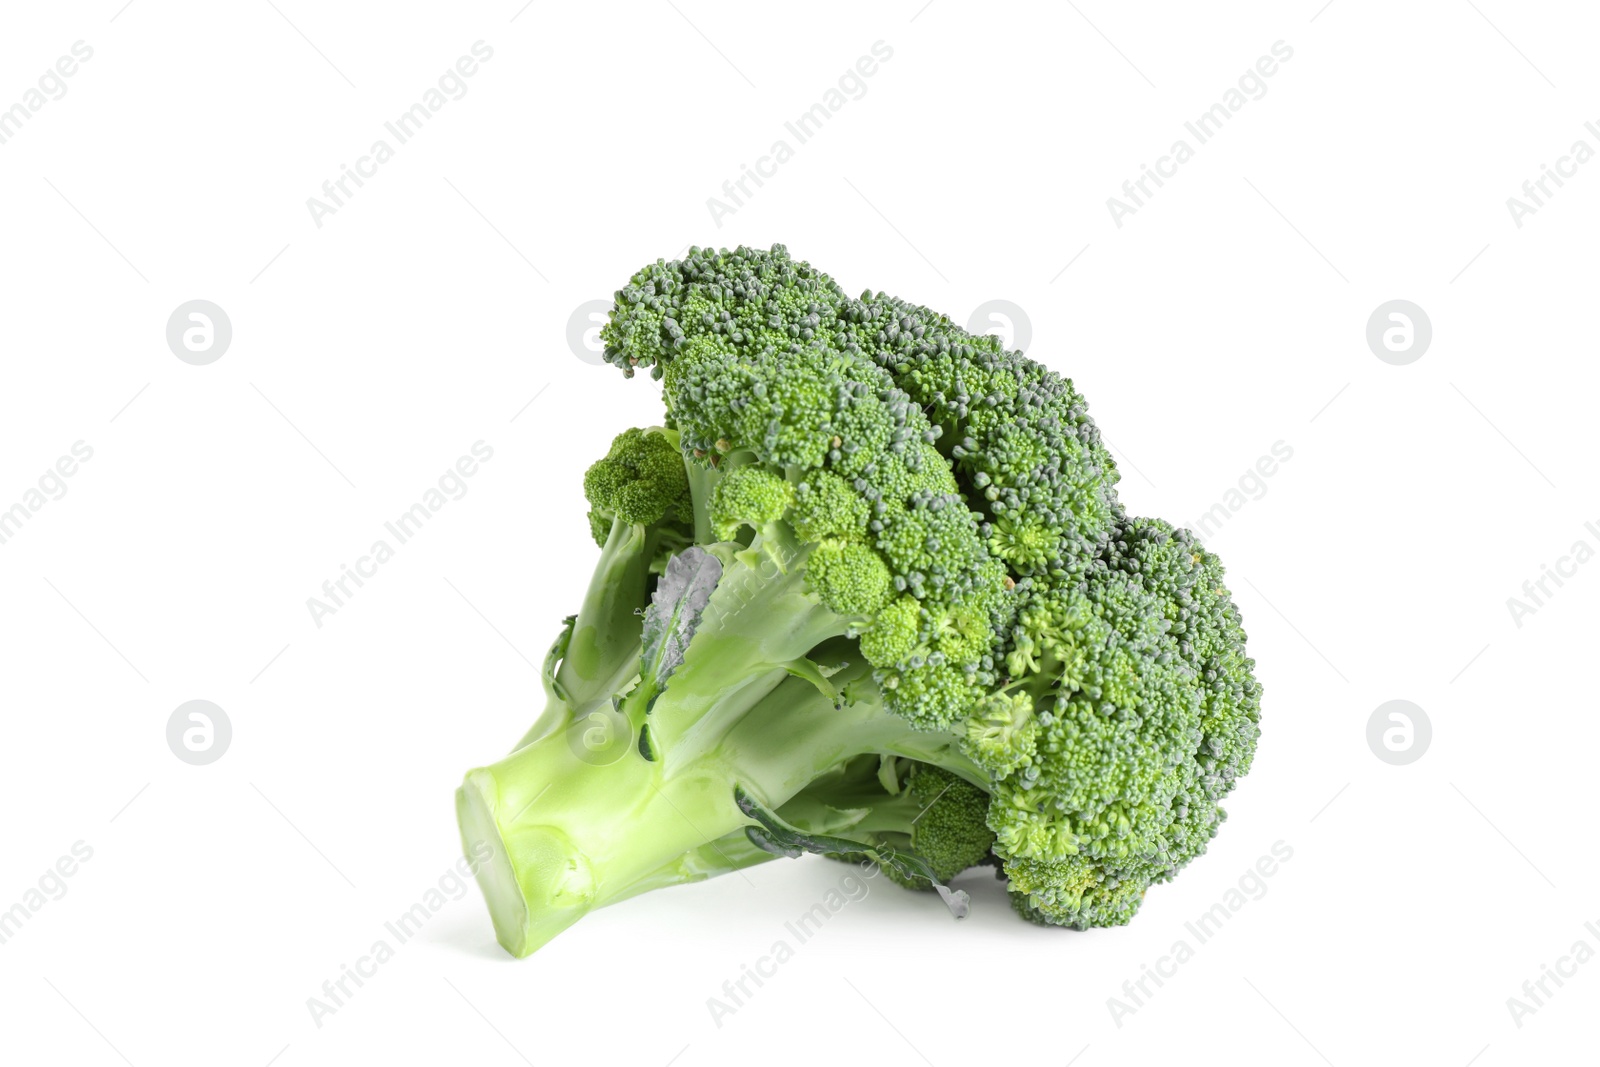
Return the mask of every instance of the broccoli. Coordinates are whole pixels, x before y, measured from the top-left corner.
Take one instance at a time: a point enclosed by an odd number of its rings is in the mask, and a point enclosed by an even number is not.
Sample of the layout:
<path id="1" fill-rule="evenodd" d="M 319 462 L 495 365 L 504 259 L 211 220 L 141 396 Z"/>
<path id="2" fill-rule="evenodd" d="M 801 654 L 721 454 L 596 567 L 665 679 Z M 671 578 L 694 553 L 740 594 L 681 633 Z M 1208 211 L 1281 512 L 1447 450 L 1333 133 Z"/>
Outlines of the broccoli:
<path id="1" fill-rule="evenodd" d="M 603 333 L 607 362 L 663 381 L 665 426 L 624 431 L 583 479 L 600 558 L 579 611 L 560 632 L 543 664 L 546 710 L 509 757 L 469 773 L 456 798 L 463 842 L 492 852 L 477 872 L 501 945 L 518 957 L 533 952 L 592 909 L 638 894 L 805 852 L 875 861 L 894 882 L 939 891 L 959 917 L 967 900 L 947 883 L 969 867 L 996 867 L 1018 912 L 1034 922 L 1079 929 L 1128 923 L 1151 885 L 1166 881 L 1204 849 L 1225 816 L 1219 804 L 1250 765 L 1259 731 L 1260 689 L 1219 561 L 1187 531 L 1126 514 L 1116 495 L 1117 469 L 1070 381 L 935 312 L 878 293 L 849 298 L 829 277 L 773 249 L 700 250 L 643 268 L 621 292 Z"/>

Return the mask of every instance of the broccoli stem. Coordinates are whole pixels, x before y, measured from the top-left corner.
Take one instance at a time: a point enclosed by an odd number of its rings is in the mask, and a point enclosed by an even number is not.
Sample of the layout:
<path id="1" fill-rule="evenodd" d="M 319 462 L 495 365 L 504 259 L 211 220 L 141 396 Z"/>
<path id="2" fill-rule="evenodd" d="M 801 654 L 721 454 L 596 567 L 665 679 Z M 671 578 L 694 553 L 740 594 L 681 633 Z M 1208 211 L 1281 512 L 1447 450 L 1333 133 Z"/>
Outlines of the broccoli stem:
<path id="1" fill-rule="evenodd" d="M 611 753 L 594 756 L 568 730 L 541 738 L 492 766 L 470 772 L 457 797 L 464 845 L 470 853 L 479 841 L 489 844 L 491 857 L 478 872 L 500 943 L 515 956 L 526 956 L 594 908 L 625 898 L 642 882 L 657 887 L 672 880 L 672 866 L 705 845 L 736 831 L 750 821 L 734 804 L 731 760 L 721 752 L 670 773 L 663 763 L 648 761 L 630 746 L 616 751 L 614 761 L 601 766 L 588 760 L 613 758 Z M 800 702 L 822 703 L 822 697 L 811 687 L 800 687 Z M 678 870 L 689 881 L 696 873 L 692 864 Z M 805 765 L 804 754 L 794 753 L 797 765 Z"/>
<path id="2" fill-rule="evenodd" d="M 954 736 L 920 731 L 884 709 L 868 681 L 856 679 L 864 698 L 838 708 L 807 679 L 789 678 L 743 715 L 697 758 L 676 762 L 646 760 L 632 745 L 614 751 L 614 761 L 600 766 L 572 735 L 582 724 L 532 742 L 494 765 L 469 772 L 456 798 L 464 848 L 485 842 L 492 856 L 477 870 L 500 943 L 516 957 L 529 955 L 591 910 L 651 888 L 697 880 L 758 861 L 747 849 L 720 855 L 710 846 L 754 823 L 735 804 L 733 783 L 772 810 L 832 768 L 867 752 L 889 752 L 932 763 L 962 763 Z"/>
<path id="3" fill-rule="evenodd" d="M 692 501 L 694 534 L 695 542 L 702 545 L 713 543 L 716 539 L 713 534 L 709 508 L 712 491 L 721 475 L 717 468 L 686 456 L 684 462 Z"/>
<path id="4" fill-rule="evenodd" d="M 856 759 L 811 783 L 782 806 L 777 813 L 787 822 L 809 833 L 844 837 L 873 844 L 873 835 L 898 834 L 907 840 L 926 802 L 914 798 L 907 787 L 897 785 L 897 791 L 890 794 L 879 774 L 880 759 L 868 756 Z"/>
<path id="5" fill-rule="evenodd" d="M 561 659 L 549 680 L 552 701 L 522 745 L 499 763 L 470 772 L 457 795 L 458 820 L 469 855 L 483 841 L 492 857 L 477 870 L 501 945 L 518 957 L 534 951 L 591 910 L 650 889 L 696 881 L 761 862 L 766 856 L 742 832 L 756 823 L 735 803 L 736 786 L 770 812 L 816 780 L 861 755 L 889 753 L 940 765 L 980 783 L 986 776 L 959 751 L 954 734 L 923 731 L 886 709 L 863 656 L 846 637 L 855 622 L 828 609 L 806 590 L 805 565 L 811 545 L 797 543 L 783 523 L 761 531 L 746 549 L 733 542 L 712 546 L 725 568 L 700 617 L 682 663 L 668 674 L 641 678 L 641 620 L 653 550 L 647 528 L 617 523 L 611 529 L 590 589 L 564 646 L 559 638 L 546 664 Z M 833 651 L 824 665 L 806 658 L 825 644 Z M 612 741 L 595 749 L 587 743 L 596 732 Z M 840 668 L 827 677 L 821 666 Z"/>
<path id="6" fill-rule="evenodd" d="M 626 523 L 614 520 L 575 623 L 566 655 L 555 677 L 568 694 L 571 705 L 578 706 L 606 694 L 615 674 L 636 664 L 642 621 L 638 614 L 648 603 L 649 534 L 645 526 Z"/>
<path id="7" fill-rule="evenodd" d="M 520 748 L 570 725 L 580 709 L 623 688 L 637 672 L 642 628 L 640 613 L 648 606 L 649 567 L 662 534 L 657 530 L 615 519 L 586 592 L 585 598 L 562 647 L 559 639 L 545 666 L 546 708 L 515 747 Z M 552 670 L 551 660 L 559 658 L 559 665 Z"/>
<path id="8" fill-rule="evenodd" d="M 650 746 L 671 766 L 692 762 L 716 742 L 729 727 L 789 676 L 802 670 L 797 663 L 824 641 L 847 634 L 851 623 L 822 606 L 804 590 L 803 554 L 790 549 L 786 566 L 767 553 L 771 546 L 758 537 L 752 548 L 733 554 L 704 612 L 689 653 L 645 715 L 636 698 L 625 706 L 635 727 L 648 724 Z"/>
<path id="9" fill-rule="evenodd" d="M 777 854 L 756 846 L 741 828 L 689 851 L 619 892 L 609 903 L 615 903 L 652 890 L 697 882 L 757 865 L 779 858 Z"/>

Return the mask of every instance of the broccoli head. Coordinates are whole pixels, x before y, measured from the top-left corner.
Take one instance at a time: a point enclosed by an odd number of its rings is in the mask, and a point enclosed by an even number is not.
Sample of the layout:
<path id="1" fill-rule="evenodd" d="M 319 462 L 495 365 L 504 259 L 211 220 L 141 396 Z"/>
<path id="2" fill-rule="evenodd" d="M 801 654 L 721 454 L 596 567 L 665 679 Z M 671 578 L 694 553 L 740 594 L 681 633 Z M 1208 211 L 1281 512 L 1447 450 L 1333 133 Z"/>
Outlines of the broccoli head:
<path id="1" fill-rule="evenodd" d="M 583 480 L 600 557 L 583 604 L 545 658 L 546 711 L 508 758 L 468 774 L 457 809 L 468 851 L 490 850 L 478 873 L 502 946 L 525 956 L 598 905 L 802 851 L 873 860 L 897 883 L 938 890 L 958 915 L 966 903 L 947 883 L 970 866 L 997 866 L 1021 915 L 1040 923 L 1078 928 L 1127 923 L 1150 886 L 1167 880 L 1204 849 L 1224 817 L 1220 802 L 1249 768 L 1258 734 L 1260 690 L 1219 562 L 1186 531 L 1126 515 L 1116 495 L 1117 471 L 1071 382 L 930 310 L 880 294 L 849 298 L 828 276 L 774 249 L 691 250 L 685 259 L 646 266 L 620 292 L 603 336 L 607 359 L 630 376 L 644 368 L 664 383 L 665 427 L 625 430 Z"/>

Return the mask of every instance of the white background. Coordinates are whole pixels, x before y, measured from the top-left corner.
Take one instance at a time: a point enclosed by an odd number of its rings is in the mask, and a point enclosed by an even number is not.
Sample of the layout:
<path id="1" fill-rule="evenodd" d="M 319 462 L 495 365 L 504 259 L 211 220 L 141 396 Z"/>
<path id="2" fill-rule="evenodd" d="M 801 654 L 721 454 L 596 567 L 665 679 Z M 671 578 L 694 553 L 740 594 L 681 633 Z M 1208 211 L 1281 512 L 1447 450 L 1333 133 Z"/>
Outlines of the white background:
<path id="1" fill-rule="evenodd" d="M 15 103 L 79 39 L 94 55 L 0 150 L 5 383 L 0 392 L 0 509 L 15 504 L 80 439 L 94 455 L 0 550 L 4 661 L 0 910 L 20 901 L 78 840 L 94 854 L 0 951 L 0 1058 L 97 1064 L 537 1063 L 963 1062 L 1528 1063 L 1590 1059 L 1600 964 L 1586 964 L 1518 1027 L 1505 1003 L 1600 921 L 1592 821 L 1596 729 L 1591 664 L 1600 565 L 1585 565 L 1518 627 L 1505 603 L 1600 520 L 1592 479 L 1594 243 L 1600 164 L 1590 164 L 1518 228 L 1505 202 L 1600 119 L 1593 13 L 1580 6 L 1461 2 L 1117 5 L 636 3 L 308 4 L 102 0 L 8 10 L 0 44 L 0 108 Z M 1221 500 L 1278 440 L 1294 454 L 1216 534 L 1266 688 L 1261 749 L 1212 848 L 1124 928 L 1077 934 L 1022 924 L 988 875 L 968 876 L 974 914 L 955 924 L 933 899 L 874 882 L 719 1028 L 705 1004 L 846 873 L 821 859 L 777 864 L 600 911 L 524 962 L 500 952 L 476 889 L 451 902 L 319 1028 L 306 1004 L 446 874 L 459 849 L 450 795 L 464 771 L 502 754 L 537 712 L 536 663 L 593 566 L 580 475 L 620 428 L 658 421 L 658 389 L 580 360 L 566 342 L 571 312 L 688 245 L 780 242 L 856 291 L 870 286 L 966 317 L 991 298 L 1026 309 L 1033 356 L 1074 379 L 1119 457 L 1129 510 L 1187 523 Z M 479 439 L 495 451 L 455 500 L 319 629 L 305 606 Z M 1294 56 L 1139 212 L 1116 227 L 1105 205 L 1281 39 Z M 480 39 L 494 57 L 320 229 L 305 206 Z M 167 717 L 189 699 L 215 700 L 232 719 L 232 747 L 211 766 L 186 766 L 165 745 Z M 1365 742 L 1368 716 L 1389 699 L 1414 700 L 1432 720 L 1432 747 L 1407 767 L 1381 763 Z M 163 336 L 172 309 L 200 297 L 227 310 L 234 341 L 210 366 L 180 363 Z M 1434 342 L 1408 367 L 1381 363 L 1363 336 L 1373 308 L 1400 297 L 1427 310 Z M 784 130 L 881 39 L 894 53 L 813 140 L 799 147 Z M 1280 840 L 1294 855 L 1204 946 L 1185 930 Z M 705 202 L 783 136 L 796 155 L 718 227 Z M 1196 954 L 1118 1026 L 1106 1002 L 1182 938 Z"/>

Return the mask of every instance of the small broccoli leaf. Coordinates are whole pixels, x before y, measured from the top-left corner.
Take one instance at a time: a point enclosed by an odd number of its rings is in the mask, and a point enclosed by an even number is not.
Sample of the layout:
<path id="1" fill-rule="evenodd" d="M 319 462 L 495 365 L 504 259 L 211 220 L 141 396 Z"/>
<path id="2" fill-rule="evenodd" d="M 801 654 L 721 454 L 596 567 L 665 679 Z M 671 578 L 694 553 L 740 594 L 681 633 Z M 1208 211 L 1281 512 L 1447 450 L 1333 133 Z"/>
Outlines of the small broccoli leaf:
<path id="1" fill-rule="evenodd" d="M 687 648 L 722 572 L 722 565 L 718 559 L 698 547 L 691 547 L 673 558 L 659 582 L 644 617 L 642 639 L 641 676 L 650 688 L 658 692 L 682 662 Z"/>
<path id="2" fill-rule="evenodd" d="M 887 793 L 891 795 L 896 795 L 901 791 L 900 774 L 897 756 L 885 753 L 880 755 L 880 759 L 877 776 L 879 782 Z"/>
<path id="3" fill-rule="evenodd" d="M 557 669 L 568 653 L 577 617 L 571 614 L 564 619 L 563 628 L 549 649 L 544 661 L 542 673 L 545 684 L 555 696 L 565 702 L 570 702 L 570 698 L 565 688 L 557 679 Z"/>
<path id="4" fill-rule="evenodd" d="M 954 890 L 934 880 L 933 887 L 955 918 L 964 918 L 970 911 L 970 896 L 965 890 Z"/>
<path id="5" fill-rule="evenodd" d="M 805 850 L 799 847 L 787 844 L 770 834 L 761 827 L 746 827 L 746 836 L 753 844 L 767 852 L 788 858 L 797 858 L 804 854 Z"/>
<path id="6" fill-rule="evenodd" d="M 917 855 L 880 844 L 869 844 L 826 835 L 809 833 L 791 825 L 766 809 L 741 788 L 735 787 L 735 802 L 741 811 L 761 825 L 746 828 L 746 834 L 751 843 L 769 852 L 793 859 L 806 852 L 839 856 L 852 859 L 865 858 L 892 869 L 903 878 L 926 881 L 937 891 L 954 917 L 964 919 L 970 911 L 970 896 L 964 891 L 951 889 L 943 884 L 926 861 Z"/>
<path id="7" fill-rule="evenodd" d="M 836 687 L 828 681 L 828 675 L 838 671 L 826 671 L 807 658 L 803 657 L 781 664 L 789 674 L 809 682 L 827 699 L 837 702 L 840 694 Z"/>

